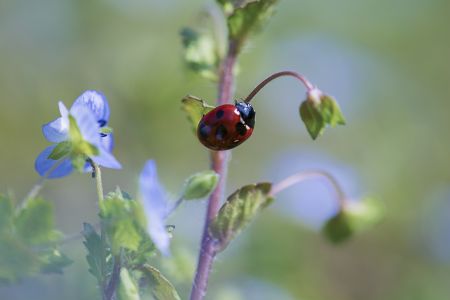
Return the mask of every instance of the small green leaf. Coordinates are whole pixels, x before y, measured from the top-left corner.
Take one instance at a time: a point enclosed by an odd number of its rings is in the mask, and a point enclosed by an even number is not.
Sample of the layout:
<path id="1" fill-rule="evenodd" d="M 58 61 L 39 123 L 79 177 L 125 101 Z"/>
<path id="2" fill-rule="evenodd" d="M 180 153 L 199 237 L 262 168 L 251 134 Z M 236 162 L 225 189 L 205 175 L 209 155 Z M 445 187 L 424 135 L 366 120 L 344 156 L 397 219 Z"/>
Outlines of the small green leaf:
<path id="1" fill-rule="evenodd" d="M 40 255 L 39 258 L 41 262 L 41 268 L 40 268 L 42 273 L 51 273 L 62 274 L 64 268 L 72 264 L 73 262 L 71 259 L 57 249 L 49 249 Z"/>
<path id="2" fill-rule="evenodd" d="M 9 282 L 13 282 L 19 279 L 32 274 L 38 270 L 39 266 L 39 262 L 37 258 L 29 247 L 15 237 L 8 233 L 0 234 L 0 281 Z"/>
<path id="3" fill-rule="evenodd" d="M 52 240 L 55 240 L 56 234 L 54 230 L 53 209 L 53 204 L 42 199 L 32 199 L 26 203 L 26 206 L 21 209 L 15 219 L 16 232 L 26 243 L 34 245 L 48 242 Z"/>
<path id="4" fill-rule="evenodd" d="M 71 162 L 74 169 L 81 173 L 84 172 L 85 167 L 87 158 L 86 155 L 82 154 L 73 154 L 71 158 Z"/>
<path id="5" fill-rule="evenodd" d="M 101 217 L 105 224 L 106 229 L 110 238 L 111 246 L 113 254 L 118 254 L 121 247 L 126 249 L 137 250 L 142 239 L 137 221 L 134 214 L 138 210 L 131 207 L 139 204 L 133 200 L 126 200 L 119 198 L 109 198 L 101 202 L 100 205 Z"/>
<path id="6" fill-rule="evenodd" d="M 327 125 L 334 127 L 337 125 L 345 125 L 345 120 L 339 107 L 336 101 L 331 97 L 322 93 L 318 88 L 307 92 L 307 99 L 300 105 L 300 115 L 309 133 L 313 139 L 315 139 L 322 134 Z"/>
<path id="7" fill-rule="evenodd" d="M 95 229 L 92 225 L 88 223 L 83 223 L 83 229 L 82 234 L 85 239 L 83 243 L 86 248 L 88 253 L 86 257 L 88 264 L 89 268 L 89 272 L 97 279 L 99 284 L 102 284 L 107 275 L 111 272 L 112 268 L 112 260 L 106 258 L 111 256 L 109 251 L 103 247 L 101 237 L 95 230 Z"/>
<path id="8" fill-rule="evenodd" d="M 381 220 L 383 216 L 383 208 L 379 202 L 372 199 L 365 199 L 360 202 L 348 204 L 343 211 L 341 211 L 335 216 L 326 222 L 323 228 L 323 232 L 327 239 L 336 244 L 347 240 L 356 233 L 366 230 Z"/>
<path id="9" fill-rule="evenodd" d="M 269 195 L 271 188 L 271 183 L 259 183 L 245 186 L 234 192 L 227 200 L 221 208 L 216 216 L 211 223 L 209 229 L 211 235 L 220 242 L 221 250 L 223 250 L 235 236 L 239 234 L 245 227 L 260 211 L 271 203 L 274 199 Z"/>
<path id="10" fill-rule="evenodd" d="M 72 161 L 73 162 L 75 158 L 79 159 L 79 157 L 83 155 L 88 156 L 95 156 L 99 154 L 99 150 L 93 145 L 84 140 L 75 119 L 73 116 L 69 115 L 69 133 L 72 150 L 73 154 Z M 80 165 L 78 161 L 74 166 L 78 171 L 83 170 L 79 168 Z"/>
<path id="11" fill-rule="evenodd" d="M 149 283 L 153 297 L 157 300 L 179 300 L 181 299 L 173 285 L 162 275 L 160 271 L 153 267 L 149 265 L 144 265 L 141 269 Z"/>
<path id="12" fill-rule="evenodd" d="M 56 147 L 53 150 L 48 157 L 49 159 L 58 160 L 65 156 L 69 155 L 73 149 L 72 144 L 70 141 L 65 141 L 58 143 Z"/>
<path id="13" fill-rule="evenodd" d="M 308 101 L 304 101 L 300 107 L 300 116 L 312 138 L 315 139 L 322 133 L 325 127 L 325 123 L 320 113 L 316 107 L 315 103 Z"/>
<path id="14" fill-rule="evenodd" d="M 140 300 L 139 290 L 138 287 L 130 275 L 130 274 L 126 268 L 122 268 L 120 271 L 120 281 L 118 293 L 118 299 L 121 300 Z"/>
<path id="15" fill-rule="evenodd" d="M 180 32 L 184 48 L 184 53 L 183 57 L 187 67 L 192 71 L 207 79 L 217 80 L 218 76 L 218 69 L 221 59 L 220 52 L 212 35 L 204 31 L 198 31 L 191 28 L 185 28 Z"/>
<path id="16" fill-rule="evenodd" d="M 71 141 L 75 144 L 79 143 L 79 142 L 83 141 L 82 135 L 78 126 L 76 120 L 73 116 L 69 115 L 69 134 Z"/>
<path id="17" fill-rule="evenodd" d="M 250 34 L 261 29 L 262 27 L 274 13 L 275 5 L 279 0 L 257 0 L 251 2 L 247 1 L 244 5 L 237 7 L 228 18 L 229 37 L 234 43 L 238 51 L 241 47 Z M 225 5 L 230 6 L 226 2 Z"/>
<path id="18" fill-rule="evenodd" d="M 216 185 L 219 179 L 219 175 L 213 171 L 208 170 L 201 172 L 197 173 L 189 177 L 186 182 L 185 187 L 182 198 L 186 200 L 200 199 L 205 197 L 212 192 Z"/>
<path id="19" fill-rule="evenodd" d="M 192 126 L 194 133 L 196 132 L 198 124 L 203 116 L 210 111 L 214 109 L 214 106 L 209 105 L 203 100 L 197 97 L 190 95 L 186 95 L 182 100 L 182 110 L 186 113 L 189 120 Z"/>

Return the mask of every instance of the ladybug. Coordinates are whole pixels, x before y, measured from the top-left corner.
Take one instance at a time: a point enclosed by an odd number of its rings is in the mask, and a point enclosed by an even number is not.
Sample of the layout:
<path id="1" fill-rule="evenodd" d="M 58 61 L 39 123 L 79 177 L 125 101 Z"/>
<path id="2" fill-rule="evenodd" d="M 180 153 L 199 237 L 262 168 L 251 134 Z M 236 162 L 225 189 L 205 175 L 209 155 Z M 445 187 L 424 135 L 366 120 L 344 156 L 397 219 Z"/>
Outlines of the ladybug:
<path id="1" fill-rule="evenodd" d="M 201 143 L 209 149 L 218 151 L 231 149 L 241 144 L 251 136 L 255 125 L 255 112 L 253 108 L 249 103 L 243 102 L 235 102 L 235 104 L 226 104 L 218 106 L 203 116 L 198 125 L 197 130 L 197 135 Z"/>

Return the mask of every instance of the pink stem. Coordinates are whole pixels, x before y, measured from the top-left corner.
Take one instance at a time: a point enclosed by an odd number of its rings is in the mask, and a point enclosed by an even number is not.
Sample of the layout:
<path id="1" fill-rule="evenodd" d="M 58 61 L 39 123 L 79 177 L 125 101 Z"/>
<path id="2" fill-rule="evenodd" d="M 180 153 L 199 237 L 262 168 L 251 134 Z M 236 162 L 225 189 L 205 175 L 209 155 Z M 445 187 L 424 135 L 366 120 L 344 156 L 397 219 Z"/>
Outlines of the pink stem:
<path id="1" fill-rule="evenodd" d="M 327 180 L 332 186 L 336 193 L 337 199 L 339 206 L 340 210 L 343 210 L 347 204 L 347 199 L 342 189 L 337 181 L 332 175 L 327 172 L 323 171 L 306 171 L 304 172 L 300 172 L 290 176 L 277 183 L 273 185 L 270 192 L 271 196 L 273 196 L 286 189 L 292 186 L 301 182 L 309 179 L 322 178 Z"/>
<path id="2" fill-rule="evenodd" d="M 309 91 L 314 89 L 314 86 L 302 75 L 296 72 L 290 71 L 283 71 L 272 74 L 255 87 L 253 91 L 245 98 L 244 102 L 248 103 L 249 102 L 253 99 L 256 94 L 266 85 L 270 82 L 279 77 L 288 76 L 294 77 L 295 78 L 299 80 L 306 88 Z"/>
<path id="3" fill-rule="evenodd" d="M 209 197 L 201 245 L 196 273 L 191 292 L 190 300 L 201 300 L 205 298 L 209 275 L 215 257 L 217 253 L 215 242 L 210 236 L 208 229 L 210 222 L 217 214 L 220 208 L 221 200 L 223 197 L 226 184 L 228 164 L 230 153 L 229 151 L 211 151 L 211 167 L 220 177 L 218 184 L 216 188 Z M 220 74 L 219 88 L 219 92 L 217 104 L 220 105 L 228 103 L 232 100 L 234 80 L 233 72 L 237 55 L 237 51 L 234 44 L 230 43 L 229 49 L 226 57 L 223 62 Z"/>

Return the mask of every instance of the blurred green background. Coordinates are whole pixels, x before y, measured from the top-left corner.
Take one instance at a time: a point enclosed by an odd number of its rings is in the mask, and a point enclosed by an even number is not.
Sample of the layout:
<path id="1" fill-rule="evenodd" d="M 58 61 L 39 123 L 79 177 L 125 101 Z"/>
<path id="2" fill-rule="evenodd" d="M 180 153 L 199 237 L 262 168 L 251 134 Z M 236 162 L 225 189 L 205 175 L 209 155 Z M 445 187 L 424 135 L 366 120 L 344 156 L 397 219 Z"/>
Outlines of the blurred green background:
<path id="1" fill-rule="evenodd" d="M 450 2 L 446 0 L 281 1 L 277 13 L 264 33 L 253 39 L 242 55 L 236 97 L 245 97 L 252 87 L 270 73 L 283 69 L 293 69 L 303 73 L 324 90 L 336 96 L 348 121 L 347 126 L 329 130 L 315 142 L 311 141 L 298 117 L 297 109 L 305 91 L 293 79 L 284 79 L 270 85 L 256 98 L 257 124 L 252 138 L 233 152 L 228 188 L 230 192 L 244 184 L 267 179 L 279 180 L 297 171 L 320 167 L 336 175 L 348 194 L 355 198 L 369 194 L 383 201 L 388 215 L 379 226 L 338 247 L 332 246 L 321 237 L 317 228 L 336 208 L 322 182 L 307 182 L 282 194 L 274 206 L 268 210 L 217 260 L 213 270 L 207 299 L 334 299 L 386 299 L 391 300 L 450 299 L 450 159 L 449 155 L 450 101 Z M 176 194 L 187 176 L 209 166 L 208 153 L 191 133 L 189 125 L 180 109 L 180 99 L 188 92 L 213 102 L 217 90 L 214 84 L 191 75 L 183 68 L 179 31 L 183 26 L 197 24 L 198 12 L 213 1 L 86 0 L 2 0 L 0 5 L 0 188 L 2 192 L 13 191 L 17 199 L 22 198 L 38 178 L 33 169 L 34 158 L 47 144 L 41 134 L 40 126 L 58 116 L 57 101 L 62 100 L 67 106 L 86 89 L 102 90 L 109 100 L 112 109 L 111 126 L 115 128 L 116 144 L 115 154 L 124 166 L 122 171 L 104 171 L 104 180 L 107 191 L 118 185 L 136 195 L 136 180 L 145 159 L 157 159 L 161 179 L 169 190 Z M 63 245 L 75 262 L 63 276 L 40 276 L 0 289 L 0 299 L 97 299 L 94 278 L 88 274 L 81 240 Z M 56 204 L 58 226 L 66 235 L 80 232 L 82 221 L 95 221 L 97 211 L 94 181 L 88 176 L 74 175 L 47 183 L 42 195 Z M 174 257 L 169 261 L 157 263 L 170 280 L 175 282 L 183 298 L 187 298 L 193 265 L 196 261 L 205 202 L 186 204 L 170 221 L 177 226 L 174 236 Z"/>

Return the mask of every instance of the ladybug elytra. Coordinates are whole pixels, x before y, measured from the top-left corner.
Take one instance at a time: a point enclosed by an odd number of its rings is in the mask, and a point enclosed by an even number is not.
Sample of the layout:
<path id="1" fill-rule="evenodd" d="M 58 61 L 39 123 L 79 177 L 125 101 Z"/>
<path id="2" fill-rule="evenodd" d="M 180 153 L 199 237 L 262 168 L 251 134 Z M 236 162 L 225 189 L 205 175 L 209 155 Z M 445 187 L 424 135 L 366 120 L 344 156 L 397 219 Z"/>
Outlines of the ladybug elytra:
<path id="1" fill-rule="evenodd" d="M 249 103 L 243 102 L 236 102 L 235 105 L 231 104 L 226 104 L 218 106 L 203 116 L 198 125 L 197 130 L 197 135 L 201 143 L 208 148 L 217 151 L 231 149 L 239 145 L 250 137 L 253 131 L 255 123 L 255 112 L 253 108 Z"/>

